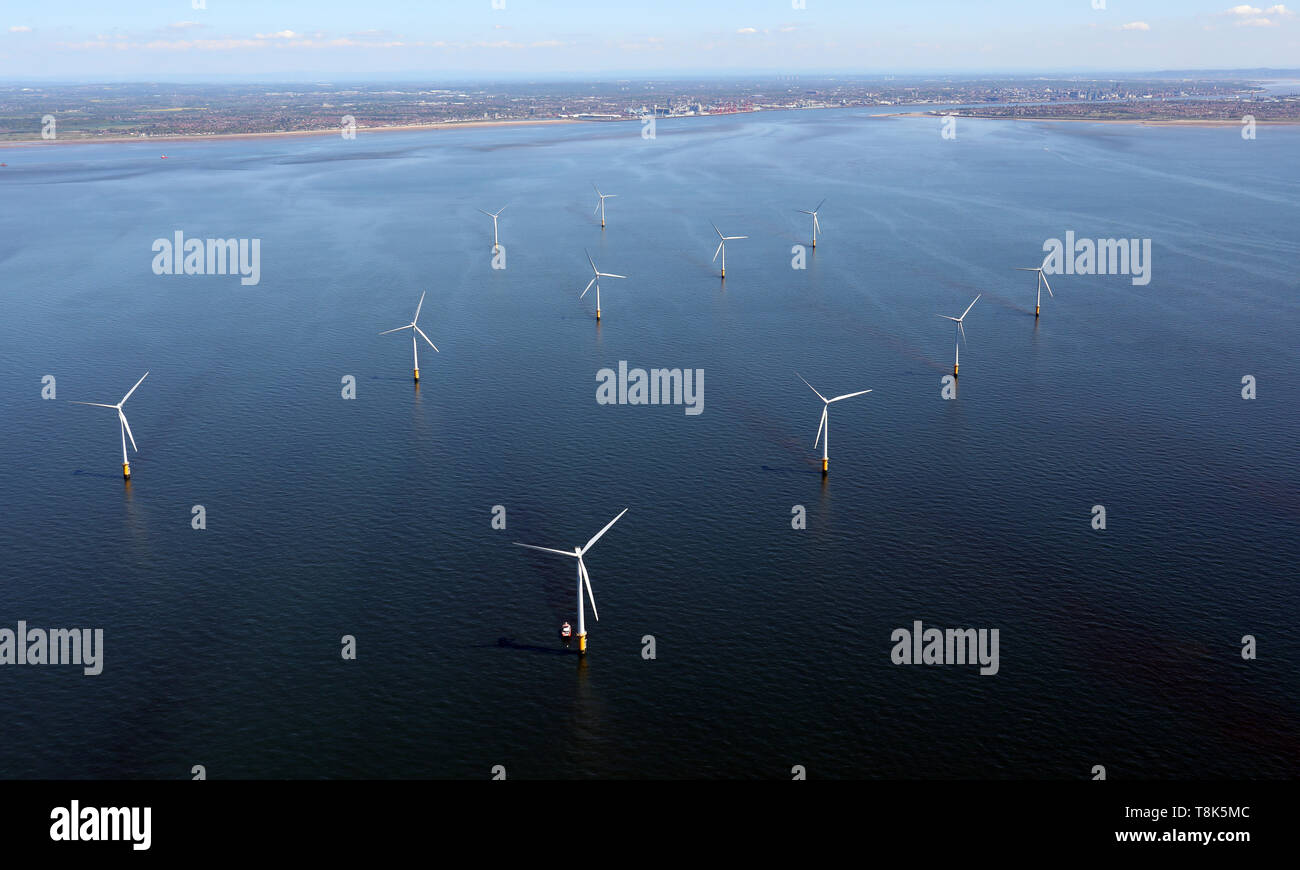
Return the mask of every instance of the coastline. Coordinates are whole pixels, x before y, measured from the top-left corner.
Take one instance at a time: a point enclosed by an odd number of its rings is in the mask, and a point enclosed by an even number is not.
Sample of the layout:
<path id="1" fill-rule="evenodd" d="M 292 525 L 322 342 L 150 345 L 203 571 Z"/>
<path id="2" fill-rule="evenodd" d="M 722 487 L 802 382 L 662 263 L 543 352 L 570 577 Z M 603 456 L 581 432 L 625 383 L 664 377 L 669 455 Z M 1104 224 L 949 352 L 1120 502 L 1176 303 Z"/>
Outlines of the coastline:
<path id="1" fill-rule="evenodd" d="M 972 114 L 953 115 L 962 119 L 1031 122 L 1070 123 L 1084 123 L 1122 125 L 1193 127 L 1240 127 L 1242 123 L 1239 119 L 1106 119 L 1035 117 L 1012 117 Z M 918 112 L 886 113 L 869 116 L 873 118 L 941 118 L 950 116 L 942 113 Z M 1300 125 L 1300 120 L 1256 120 L 1257 126 L 1293 126 Z"/>
<path id="2" fill-rule="evenodd" d="M 46 140 L 38 138 L 26 140 L 12 140 L 0 142 L 0 149 L 22 147 L 85 144 L 112 144 L 160 142 L 183 143 L 217 140 L 230 140 L 340 135 L 340 128 L 325 129 L 255 132 L 249 133 L 193 134 L 178 134 L 141 137 L 116 136 L 112 137 L 87 137 Z M 358 137 L 365 133 L 498 127 L 577 124 L 586 122 L 572 119 L 538 119 L 534 120 L 485 120 L 438 122 L 426 124 L 399 125 L 376 127 L 357 127 Z"/>

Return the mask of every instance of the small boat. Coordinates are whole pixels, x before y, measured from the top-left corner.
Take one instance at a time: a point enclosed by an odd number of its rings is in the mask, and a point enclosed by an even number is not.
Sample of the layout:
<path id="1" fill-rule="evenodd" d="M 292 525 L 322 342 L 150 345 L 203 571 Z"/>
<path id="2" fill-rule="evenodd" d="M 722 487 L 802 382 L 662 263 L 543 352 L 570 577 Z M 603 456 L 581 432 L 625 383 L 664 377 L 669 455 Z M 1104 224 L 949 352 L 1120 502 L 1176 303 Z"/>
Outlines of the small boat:
<path id="1" fill-rule="evenodd" d="M 572 630 L 569 623 L 566 622 L 561 626 L 560 633 L 561 638 L 568 639 L 572 637 Z"/>

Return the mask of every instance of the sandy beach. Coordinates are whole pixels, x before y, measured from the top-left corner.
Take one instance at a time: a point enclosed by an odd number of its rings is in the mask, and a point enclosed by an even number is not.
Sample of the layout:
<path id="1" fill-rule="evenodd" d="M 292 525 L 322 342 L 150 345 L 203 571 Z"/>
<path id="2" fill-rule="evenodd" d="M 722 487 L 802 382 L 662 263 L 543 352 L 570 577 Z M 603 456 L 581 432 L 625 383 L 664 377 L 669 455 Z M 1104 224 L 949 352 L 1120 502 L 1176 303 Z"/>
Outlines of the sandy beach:
<path id="1" fill-rule="evenodd" d="M 169 142 L 178 143 L 214 140 L 229 140 L 340 135 L 341 128 L 326 129 L 217 134 L 95 137 L 63 138 L 53 140 L 33 139 L 0 142 L 0 148 L 84 144 Z M 471 128 L 521 126 L 575 124 L 584 122 L 573 119 L 541 119 L 537 120 L 486 120 L 439 122 L 426 124 L 385 126 L 379 127 L 358 127 L 356 131 L 358 138 L 370 133 L 427 130 L 449 130 Z"/>

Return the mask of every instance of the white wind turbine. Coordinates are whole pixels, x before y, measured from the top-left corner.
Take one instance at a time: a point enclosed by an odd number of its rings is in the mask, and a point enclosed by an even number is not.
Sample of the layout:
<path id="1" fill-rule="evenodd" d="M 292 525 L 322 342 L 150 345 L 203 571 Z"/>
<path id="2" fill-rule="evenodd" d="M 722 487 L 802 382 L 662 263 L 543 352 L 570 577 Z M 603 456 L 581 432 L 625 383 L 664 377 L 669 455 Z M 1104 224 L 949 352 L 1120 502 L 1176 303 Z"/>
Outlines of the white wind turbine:
<path id="1" fill-rule="evenodd" d="M 548 553 L 577 558 L 577 602 L 579 654 L 586 655 L 586 638 L 584 612 L 583 588 L 586 587 L 587 595 L 591 600 L 593 614 L 598 622 L 598 614 L 588 574 L 582 556 L 628 511 L 625 509 L 581 547 L 575 547 L 572 552 L 541 547 L 515 542 L 516 545 Z"/>
<path id="2" fill-rule="evenodd" d="M 500 215 L 508 206 L 504 206 L 495 213 L 489 212 L 482 209 L 476 209 L 483 214 L 492 218 L 494 231 L 494 242 L 493 249 L 494 253 L 499 247 L 498 226 L 498 219 Z"/>
<path id="3" fill-rule="evenodd" d="M 589 252 L 584 249 L 594 274 L 592 279 L 584 289 L 580 295 L 581 300 L 594 284 L 596 291 L 596 318 L 599 322 L 601 315 L 599 278 L 602 277 L 624 279 L 628 276 L 599 272 L 591 257 Z"/>
<path id="4" fill-rule="evenodd" d="M 1016 270 L 1036 272 L 1038 280 L 1035 313 L 1036 319 L 1039 315 L 1041 302 L 1041 291 L 1044 285 L 1046 285 L 1050 296 L 1054 297 L 1044 271 L 1046 266 L 1053 254 L 1049 253 L 1040 266 L 1036 268 L 1024 267 L 1016 267 Z"/>
<path id="5" fill-rule="evenodd" d="M 959 360 L 959 351 L 961 343 L 965 342 L 964 328 L 963 323 L 964 318 L 982 295 L 978 294 L 977 296 L 968 307 L 961 317 L 953 317 L 945 315 L 936 315 L 955 322 L 957 326 L 958 339 L 956 345 L 956 350 L 954 366 L 954 376 L 958 376 Z"/>
<path id="6" fill-rule="evenodd" d="M 422 292 L 412 323 L 379 333 L 381 335 L 389 334 L 412 328 L 414 382 L 419 382 L 418 345 L 416 338 L 417 334 L 421 337 L 438 353 L 438 348 L 418 326 L 418 317 L 426 294 Z"/>
<path id="7" fill-rule="evenodd" d="M 812 216 L 813 222 L 813 226 L 812 243 L 811 247 L 815 249 L 817 240 L 817 236 L 820 231 L 818 215 L 819 211 L 825 200 L 824 198 L 812 211 L 804 210 L 797 210 L 801 213 Z"/>
<path id="8" fill-rule="evenodd" d="M 619 195 L 613 194 L 602 194 L 597 186 L 592 184 L 599 198 L 599 202 L 595 210 L 600 211 L 601 219 L 601 225 L 602 229 L 606 227 L 605 218 L 605 200 L 608 198 L 615 198 Z"/>
<path id="9" fill-rule="evenodd" d="M 717 261 L 719 253 L 722 255 L 721 272 L 721 277 L 725 279 L 726 256 L 725 253 L 725 242 L 729 240 L 734 240 L 747 239 L 749 236 L 724 236 L 715 224 L 712 225 L 720 240 L 720 243 L 712 261 Z"/>
<path id="10" fill-rule="evenodd" d="M 81 402 L 72 402 L 76 404 L 81 404 L 115 409 L 118 415 L 122 439 L 122 459 L 123 475 L 125 480 L 130 480 L 130 470 L 126 448 L 127 439 L 130 438 L 132 449 L 138 452 L 129 424 L 122 410 L 124 404 L 148 375 L 148 370 L 143 377 L 128 392 L 119 403 L 113 405 L 101 403 Z"/>
<path id="11" fill-rule="evenodd" d="M 829 399 L 825 397 L 800 375 L 796 372 L 797 376 L 824 402 L 824 406 L 814 447 L 820 442 L 823 448 L 822 467 L 823 476 L 828 473 L 828 439 L 829 435 L 828 424 L 828 418 L 829 404 L 853 397 L 872 392 L 870 389 L 842 395 Z"/>

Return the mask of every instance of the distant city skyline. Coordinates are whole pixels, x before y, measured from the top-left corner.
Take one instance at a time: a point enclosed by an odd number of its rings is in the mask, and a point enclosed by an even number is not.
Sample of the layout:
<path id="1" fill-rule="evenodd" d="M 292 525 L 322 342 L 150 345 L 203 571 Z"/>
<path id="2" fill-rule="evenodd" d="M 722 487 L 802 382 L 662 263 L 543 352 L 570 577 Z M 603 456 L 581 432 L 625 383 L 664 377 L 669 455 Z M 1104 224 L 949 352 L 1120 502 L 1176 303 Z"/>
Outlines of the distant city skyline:
<path id="1" fill-rule="evenodd" d="M 496 0 L 447 0 L 379 0 L 365 5 L 322 0 L 176 0 L 105 4 L 96 0 L 67 0 L 0 11 L 0 80 L 277 79 L 551 78 L 653 75 L 883 73 L 1020 73 L 1295 67 L 1300 56 L 1300 15 L 1284 4 L 1235 4 L 1221 0 L 1060 0 L 1044 2 L 934 0 L 926 4 L 868 3 L 839 0 L 789 0 L 722 0 L 706 4 L 668 0 L 632 5 L 601 0 Z"/>

